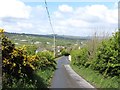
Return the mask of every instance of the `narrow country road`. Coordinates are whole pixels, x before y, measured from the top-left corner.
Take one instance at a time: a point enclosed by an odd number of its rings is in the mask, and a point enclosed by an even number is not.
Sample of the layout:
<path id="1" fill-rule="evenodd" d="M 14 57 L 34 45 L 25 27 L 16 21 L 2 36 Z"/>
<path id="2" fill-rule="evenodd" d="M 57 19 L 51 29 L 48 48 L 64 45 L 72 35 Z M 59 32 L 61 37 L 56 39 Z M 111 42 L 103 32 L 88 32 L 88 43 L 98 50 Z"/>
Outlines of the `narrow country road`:
<path id="1" fill-rule="evenodd" d="M 70 83 L 69 78 L 66 73 L 64 69 L 63 65 L 65 65 L 69 64 L 68 57 L 66 56 L 64 56 L 58 60 L 57 63 L 57 69 L 54 74 L 54 76 L 52 82 L 51 88 L 72 88 L 71 81 Z"/>
<path id="2" fill-rule="evenodd" d="M 70 62 L 69 61 L 67 56 L 64 56 L 60 58 L 57 60 L 57 68 L 55 72 L 52 80 L 51 87 L 49 87 L 53 90 L 55 90 L 55 88 L 69 88 L 67 89 L 72 88 L 95 88 L 91 85 L 85 80 L 80 76 L 74 72 L 74 69 L 73 71 L 69 65 Z"/>

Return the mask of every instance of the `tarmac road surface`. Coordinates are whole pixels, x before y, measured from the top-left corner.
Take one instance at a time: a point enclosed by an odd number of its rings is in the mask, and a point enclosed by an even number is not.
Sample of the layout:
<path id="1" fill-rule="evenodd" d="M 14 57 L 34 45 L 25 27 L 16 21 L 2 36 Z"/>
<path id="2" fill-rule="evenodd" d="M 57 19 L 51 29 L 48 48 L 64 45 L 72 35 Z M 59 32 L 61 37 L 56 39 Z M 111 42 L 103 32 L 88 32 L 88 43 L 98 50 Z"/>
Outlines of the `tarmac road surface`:
<path id="1" fill-rule="evenodd" d="M 55 88 L 67 88 L 65 89 L 69 88 L 67 89 L 74 88 L 93 88 L 91 89 L 95 88 L 91 85 L 81 77 L 77 74 L 72 69 L 69 65 L 70 62 L 69 61 L 67 56 L 64 56 L 60 58 L 57 60 L 57 68 L 55 72 L 52 80 L 51 87 L 49 87 L 53 90 L 55 90 Z"/>

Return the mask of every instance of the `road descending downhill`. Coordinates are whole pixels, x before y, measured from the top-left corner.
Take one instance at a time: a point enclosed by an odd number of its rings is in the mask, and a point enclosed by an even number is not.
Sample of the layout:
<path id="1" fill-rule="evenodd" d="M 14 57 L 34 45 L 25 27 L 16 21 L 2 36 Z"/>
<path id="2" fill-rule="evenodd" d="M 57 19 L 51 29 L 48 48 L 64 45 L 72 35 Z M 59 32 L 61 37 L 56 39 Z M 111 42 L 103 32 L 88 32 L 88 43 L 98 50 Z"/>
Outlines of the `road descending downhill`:
<path id="1" fill-rule="evenodd" d="M 49 87 L 53 90 L 55 90 L 55 88 L 67 88 L 65 89 L 70 88 L 89 88 L 94 89 L 92 88 L 96 89 L 81 77 L 73 71 L 69 65 L 70 61 L 69 61 L 67 56 L 62 56 L 64 57 L 59 58 L 59 60 L 57 60 L 57 68 L 55 72 L 52 80 L 51 87 Z"/>

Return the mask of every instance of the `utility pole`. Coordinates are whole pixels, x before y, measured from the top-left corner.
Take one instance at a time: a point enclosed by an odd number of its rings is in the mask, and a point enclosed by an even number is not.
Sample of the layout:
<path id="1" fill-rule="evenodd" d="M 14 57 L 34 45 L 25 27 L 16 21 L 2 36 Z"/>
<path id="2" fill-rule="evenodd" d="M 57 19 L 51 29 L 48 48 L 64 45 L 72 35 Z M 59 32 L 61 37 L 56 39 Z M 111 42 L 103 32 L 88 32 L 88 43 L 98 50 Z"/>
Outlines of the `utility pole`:
<path id="1" fill-rule="evenodd" d="M 45 5 L 48 17 L 51 28 L 53 33 L 53 37 L 54 47 L 54 58 L 56 55 L 56 48 L 55 45 L 56 47 L 55 42 L 55 34 L 51 20 L 51 19 L 48 8 L 46 0 L 45 1 Z"/>
<path id="2" fill-rule="evenodd" d="M 56 46 L 55 48 L 56 44 L 55 41 L 56 43 L 55 38 L 55 33 L 54 36 L 54 58 L 56 55 Z"/>

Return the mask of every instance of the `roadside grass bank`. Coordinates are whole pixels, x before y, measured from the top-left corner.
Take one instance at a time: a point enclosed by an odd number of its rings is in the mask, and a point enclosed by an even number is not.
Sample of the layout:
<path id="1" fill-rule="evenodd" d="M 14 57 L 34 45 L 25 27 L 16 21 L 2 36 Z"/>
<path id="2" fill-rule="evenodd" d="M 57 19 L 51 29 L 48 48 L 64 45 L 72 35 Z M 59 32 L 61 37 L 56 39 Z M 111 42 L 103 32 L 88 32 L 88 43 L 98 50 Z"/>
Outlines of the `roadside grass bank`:
<path id="1" fill-rule="evenodd" d="M 119 88 L 120 90 L 120 81 L 119 83 L 120 78 L 116 77 L 111 77 L 113 78 L 109 77 L 105 78 L 104 76 L 100 74 L 96 71 L 93 70 L 89 68 L 85 68 L 84 66 L 79 66 L 71 64 L 71 66 L 75 72 L 81 76 L 95 87 L 98 88 Z"/>
<path id="2" fill-rule="evenodd" d="M 36 83 L 37 88 L 49 88 L 51 84 L 51 80 L 53 76 L 54 72 L 54 70 L 52 69 L 48 69 L 44 70 L 39 70 L 34 73 L 33 79 L 38 81 Z"/>
<path id="3" fill-rule="evenodd" d="M 71 63 L 74 70 L 80 75 L 92 84 L 97 88 L 106 88 L 110 89 L 119 88 L 120 90 L 120 52 L 119 54 L 120 50 L 118 39 L 118 38 L 120 34 L 119 32 L 115 32 L 112 36 L 108 37 L 104 37 L 101 39 L 96 36 L 91 39 L 93 40 L 89 40 L 83 47 L 82 45 L 80 49 L 74 49 L 70 52 L 71 56 Z"/>

